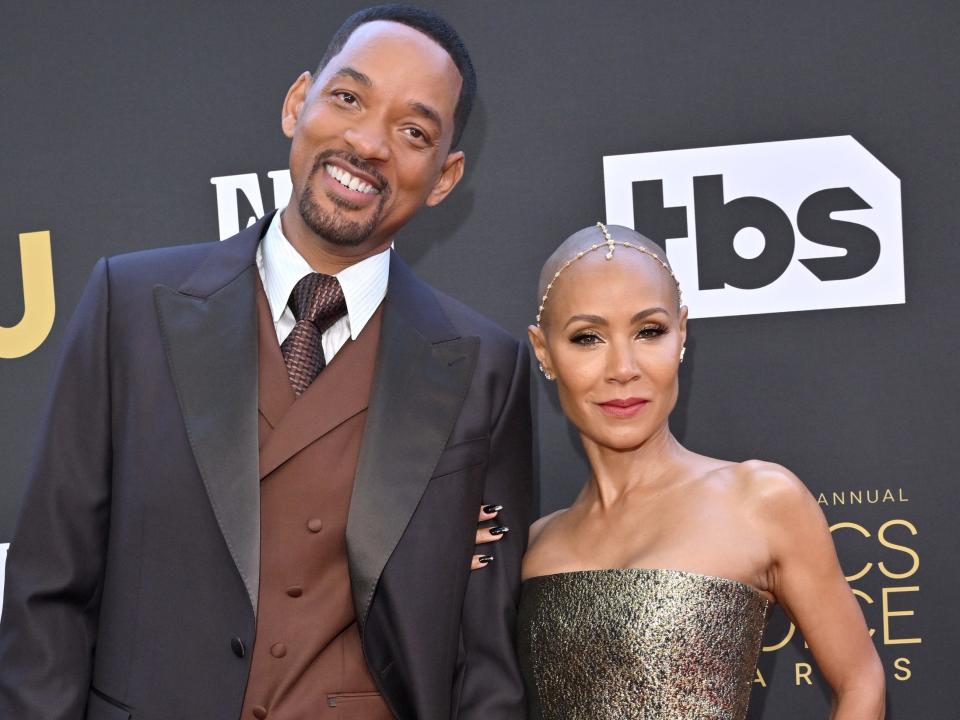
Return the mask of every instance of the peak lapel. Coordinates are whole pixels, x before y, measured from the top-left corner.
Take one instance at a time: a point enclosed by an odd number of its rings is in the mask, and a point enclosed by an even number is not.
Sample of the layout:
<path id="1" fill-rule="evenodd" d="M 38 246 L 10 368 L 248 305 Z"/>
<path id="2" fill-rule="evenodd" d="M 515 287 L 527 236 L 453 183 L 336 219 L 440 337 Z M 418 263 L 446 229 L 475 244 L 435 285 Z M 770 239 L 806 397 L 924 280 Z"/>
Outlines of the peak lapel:
<path id="1" fill-rule="evenodd" d="M 461 338 L 450 324 L 431 289 L 413 275 L 407 266 L 393 254 L 377 360 L 377 366 L 348 519 L 347 545 L 353 596 L 358 621 L 363 628 L 378 580 L 417 506 L 458 417 L 475 368 L 479 338 Z"/>
<path id="2" fill-rule="evenodd" d="M 238 235 L 215 246 L 194 274 L 178 290 L 160 285 L 155 288 L 155 301 L 167 358 L 191 447 L 218 523 L 244 583 L 254 612 L 257 606 L 259 575 L 259 512 L 257 376 L 258 339 L 255 291 L 258 272 L 255 263 L 256 248 L 269 216 Z"/>

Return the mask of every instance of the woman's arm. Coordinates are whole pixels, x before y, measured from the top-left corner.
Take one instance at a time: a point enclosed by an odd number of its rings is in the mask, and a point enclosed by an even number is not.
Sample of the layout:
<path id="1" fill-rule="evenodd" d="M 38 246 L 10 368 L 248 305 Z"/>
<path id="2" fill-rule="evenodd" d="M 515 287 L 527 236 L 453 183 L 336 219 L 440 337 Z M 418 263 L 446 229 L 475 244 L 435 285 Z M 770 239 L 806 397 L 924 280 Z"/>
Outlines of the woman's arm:
<path id="1" fill-rule="evenodd" d="M 833 720 L 871 720 L 884 718 L 885 690 L 884 671 L 868 631 L 862 612 L 842 573 L 826 520 L 815 500 L 800 480 L 784 467 L 758 462 L 753 479 L 760 505 L 758 509 L 771 558 L 767 585 L 797 627 L 811 650 L 819 668 L 834 693 Z"/>

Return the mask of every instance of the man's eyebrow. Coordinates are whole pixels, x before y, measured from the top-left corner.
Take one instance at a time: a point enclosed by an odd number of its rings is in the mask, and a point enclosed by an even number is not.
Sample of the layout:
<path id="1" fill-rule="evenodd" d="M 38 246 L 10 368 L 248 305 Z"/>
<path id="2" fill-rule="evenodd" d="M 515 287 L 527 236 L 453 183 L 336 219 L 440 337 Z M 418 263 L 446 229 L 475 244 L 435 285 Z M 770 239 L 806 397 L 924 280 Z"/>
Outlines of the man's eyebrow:
<path id="1" fill-rule="evenodd" d="M 352 67 L 348 66 L 344 66 L 337 71 L 334 75 L 334 77 L 341 76 L 346 76 L 365 86 L 369 87 L 373 84 L 371 80 L 368 76 Z"/>
<path id="2" fill-rule="evenodd" d="M 409 106 L 413 111 L 434 123 L 438 128 L 443 129 L 443 123 L 439 112 L 433 108 L 421 102 L 415 101 L 410 101 Z"/>

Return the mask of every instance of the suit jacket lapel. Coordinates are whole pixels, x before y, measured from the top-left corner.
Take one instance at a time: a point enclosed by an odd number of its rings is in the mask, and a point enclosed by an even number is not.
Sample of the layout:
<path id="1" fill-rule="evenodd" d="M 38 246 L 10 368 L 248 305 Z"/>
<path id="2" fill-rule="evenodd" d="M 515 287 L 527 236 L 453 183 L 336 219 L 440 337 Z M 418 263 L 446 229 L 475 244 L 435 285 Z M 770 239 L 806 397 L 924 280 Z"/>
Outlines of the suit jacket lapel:
<path id="1" fill-rule="evenodd" d="M 259 517 L 257 375 L 258 342 L 255 291 L 258 272 L 255 263 L 256 248 L 269 220 L 269 215 L 240 234 L 213 246 L 206 259 L 180 288 L 155 287 L 155 300 L 164 346 L 191 447 L 220 529 L 246 588 L 254 613 L 257 607 L 259 579 Z"/>
<path id="2" fill-rule="evenodd" d="M 380 575 L 416 508 L 459 415 L 475 367 L 479 338 L 461 338 L 448 320 L 431 289 L 413 275 L 409 268 L 393 253 L 375 376 L 347 524 L 347 546 L 356 615 L 362 631 Z"/>

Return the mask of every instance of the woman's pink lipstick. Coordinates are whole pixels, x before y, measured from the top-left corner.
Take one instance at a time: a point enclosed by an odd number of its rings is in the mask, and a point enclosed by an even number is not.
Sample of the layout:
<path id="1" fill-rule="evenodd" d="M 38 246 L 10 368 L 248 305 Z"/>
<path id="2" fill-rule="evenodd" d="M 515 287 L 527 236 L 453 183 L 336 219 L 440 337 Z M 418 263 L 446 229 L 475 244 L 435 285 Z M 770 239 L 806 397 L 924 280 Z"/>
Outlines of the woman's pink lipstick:
<path id="1" fill-rule="evenodd" d="M 629 398 L 625 399 L 617 399 L 597 404 L 607 414 L 613 417 L 623 419 L 632 417 L 640 411 L 649 401 L 642 398 Z"/>

